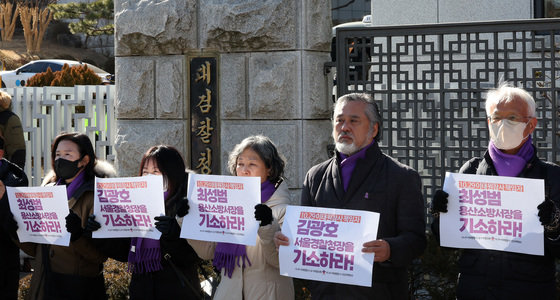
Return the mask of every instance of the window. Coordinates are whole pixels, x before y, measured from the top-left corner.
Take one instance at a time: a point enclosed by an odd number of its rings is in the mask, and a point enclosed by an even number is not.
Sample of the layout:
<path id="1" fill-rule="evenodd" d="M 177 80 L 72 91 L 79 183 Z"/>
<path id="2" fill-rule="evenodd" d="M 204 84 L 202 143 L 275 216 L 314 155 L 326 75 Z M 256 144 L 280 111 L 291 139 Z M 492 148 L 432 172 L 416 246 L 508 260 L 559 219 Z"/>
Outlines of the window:
<path id="1" fill-rule="evenodd" d="M 35 62 L 21 68 L 19 71 L 25 73 L 37 73 L 42 72 L 43 68 L 45 68 L 45 63 L 41 62 Z"/>
<path id="2" fill-rule="evenodd" d="M 46 72 L 48 68 L 49 67 L 50 67 L 52 72 L 60 71 L 62 69 L 62 65 L 61 65 L 57 63 L 48 63 L 48 64 L 43 72 Z"/>
<path id="3" fill-rule="evenodd" d="M 535 18 L 553 18 L 560 17 L 560 0 L 535 0 L 534 3 L 534 12 Z"/>

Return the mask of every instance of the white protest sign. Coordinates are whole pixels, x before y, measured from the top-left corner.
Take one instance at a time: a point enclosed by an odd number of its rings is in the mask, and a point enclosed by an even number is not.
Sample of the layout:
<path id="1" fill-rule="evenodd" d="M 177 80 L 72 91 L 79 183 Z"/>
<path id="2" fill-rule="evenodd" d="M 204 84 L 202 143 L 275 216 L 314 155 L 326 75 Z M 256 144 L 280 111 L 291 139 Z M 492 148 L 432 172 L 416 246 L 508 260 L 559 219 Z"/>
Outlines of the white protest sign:
<path id="1" fill-rule="evenodd" d="M 449 194 L 448 213 L 440 213 L 440 232 L 441 246 L 460 248 L 500 250 L 504 251 L 537 255 L 544 255 L 544 248 L 543 227 L 538 220 L 537 207 L 544 199 L 544 180 L 499 176 L 492 176 L 465 174 L 457 174 L 447 172 L 444 184 L 444 190 Z"/>
<path id="2" fill-rule="evenodd" d="M 254 206 L 260 203 L 260 177 L 225 176 L 192 174 L 189 177 L 188 190 L 188 196 L 190 209 L 188 214 L 184 217 L 180 237 L 185 238 L 206 241 L 223 242 L 255 246 L 259 223 L 254 218 Z"/>
<path id="3" fill-rule="evenodd" d="M 371 287 L 372 278 L 374 254 L 361 252 L 363 243 L 376 239 L 380 214 L 374 212 L 354 210 L 293 206 L 288 206 L 284 218 L 281 232 L 289 238 L 290 246 L 279 246 L 280 274 L 286 276 L 321 281 L 356 285 Z"/>
<path id="4" fill-rule="evenodd" d="M 165 211 L 163 193 L 163 180 L 162 176 L 144 176 L 142 177 L 102 178 L 96 178 L 95 185 L 94 212 L 97 221 L 101 224 L 101 228 L 92 234 L 93 238 L 138 237 L 156 239 L 160 239 L 161 233 L 155 227 L 155 222 L 154 217 L 158 216 L 165 215 Z"/>
<path id="5" fill-rule="evenodd" d="M 66 186 L 60 186 L 32 187 L 7 187 L 7 193 L 11 212 L 18 224 L 17 234 L 20 242 L 30 242 L 44 244 L 50 244 L 62 246 L 68 246 L 70 242 L 70 234 L 66 229 L 66 224 L 65 217 L 69 214 L 68 201 L 66 190 Z"/>

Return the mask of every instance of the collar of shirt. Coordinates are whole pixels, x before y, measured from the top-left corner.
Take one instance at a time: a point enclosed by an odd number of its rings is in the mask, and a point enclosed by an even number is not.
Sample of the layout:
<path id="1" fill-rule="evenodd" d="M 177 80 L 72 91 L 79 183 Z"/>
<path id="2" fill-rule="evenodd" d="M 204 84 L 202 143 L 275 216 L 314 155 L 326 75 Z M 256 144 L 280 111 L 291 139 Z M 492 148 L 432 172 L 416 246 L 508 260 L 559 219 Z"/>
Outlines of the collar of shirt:
<path id="1" fill-rule="evenodd" d="M 349 156 L 342 153 L 339 153 L 341 161 L 340 165 L 341 169 L 341 174 L 345 191 L 346 191 L 348 186 L 354 169 L 356 165 L 357 159 L 364 159 L 366 155 L 366 151 L 375 143 L 375 138 L 371 143 L 354 154 Z"/>

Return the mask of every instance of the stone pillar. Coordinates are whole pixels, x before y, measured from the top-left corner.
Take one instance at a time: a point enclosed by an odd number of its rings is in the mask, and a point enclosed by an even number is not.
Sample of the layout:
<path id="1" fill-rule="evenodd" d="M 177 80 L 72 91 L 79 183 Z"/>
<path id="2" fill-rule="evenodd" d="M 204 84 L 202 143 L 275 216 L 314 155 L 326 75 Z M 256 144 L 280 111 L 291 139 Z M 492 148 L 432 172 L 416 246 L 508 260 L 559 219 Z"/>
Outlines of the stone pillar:
<path id="1" fill-rule="evenodd" d="M 189 162 L 191 154 L 189 136 L 191 128 L 188 109 L 187 58 L 211 53 L 218 58 L 218 89 L 221 167 L 213 174 L 228 174 L 226 166 L 228 152 L 245 137 L 255 134 L 268 135 L 287 159 L 286 181 L 293 192 L 292 198 L 297 202 L 304 175 L 311 166 L 326 159 L 331 130 L 329 119 L 332 104 L 327 77 L 323 73 L 323 64 L 329 60 L 331 26 L 330 1 L 318 0 L 249 0 L 245 1 L 227 0 L 179 0 L 159 1 L 115 0 L 117 113 L 116 163 L 121 176 L 137 175 L 141 154 L 150 146 L 163 143 L 177 147 Z"/>

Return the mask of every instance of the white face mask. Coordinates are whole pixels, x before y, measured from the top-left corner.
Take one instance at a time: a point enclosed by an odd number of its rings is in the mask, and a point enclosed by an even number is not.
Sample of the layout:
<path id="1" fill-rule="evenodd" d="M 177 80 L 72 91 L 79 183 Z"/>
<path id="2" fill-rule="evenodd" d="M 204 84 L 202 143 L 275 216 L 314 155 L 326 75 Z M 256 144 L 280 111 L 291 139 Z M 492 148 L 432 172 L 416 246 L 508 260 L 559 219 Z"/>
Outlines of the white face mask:
<path id="1" fill-rule="evenodd" d="M 524 138 L 523 134 L 527 123 L 511 121 L 512 120 L 503 119 L 495 123 L 490 122 L 489 127 L 490 137 L 495 146 L 499 149 L 504 150 L 508 150 L 513 149 L 520 145 Z"/>

